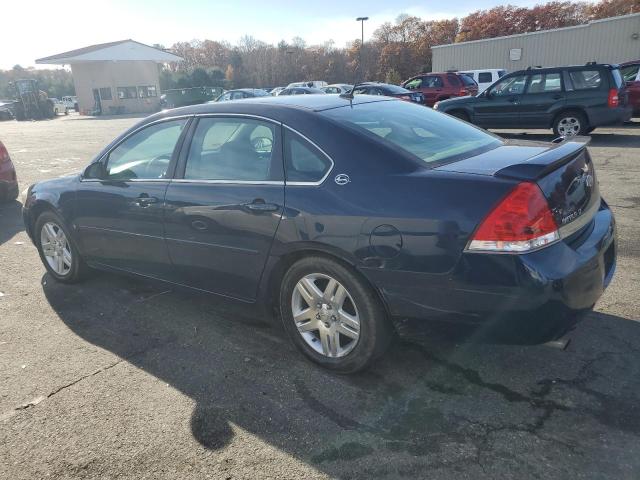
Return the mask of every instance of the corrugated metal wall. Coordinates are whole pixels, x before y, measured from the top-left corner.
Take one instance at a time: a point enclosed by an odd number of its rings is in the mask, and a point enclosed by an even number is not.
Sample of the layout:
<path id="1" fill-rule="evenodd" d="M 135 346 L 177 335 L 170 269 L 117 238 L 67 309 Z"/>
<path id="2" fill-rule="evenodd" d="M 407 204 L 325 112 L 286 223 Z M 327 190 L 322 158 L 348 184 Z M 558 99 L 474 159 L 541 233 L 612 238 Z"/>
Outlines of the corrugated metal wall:
<path id="1" fill-rule="evenodd" d="M 529 66 L 553 66 L 583 64 L 590 61 L 602 63 L 619 63 L 640 58 L 640 13 L 596 21 L 586 25 L 526 34 L 433 47 L 433 71 L 460 70 L 490 68 L 503 68 L 509 71 L 523 69 Z M 510 60 L 511 49 L 521 49 L 521 58 L 517 60 Z"/>

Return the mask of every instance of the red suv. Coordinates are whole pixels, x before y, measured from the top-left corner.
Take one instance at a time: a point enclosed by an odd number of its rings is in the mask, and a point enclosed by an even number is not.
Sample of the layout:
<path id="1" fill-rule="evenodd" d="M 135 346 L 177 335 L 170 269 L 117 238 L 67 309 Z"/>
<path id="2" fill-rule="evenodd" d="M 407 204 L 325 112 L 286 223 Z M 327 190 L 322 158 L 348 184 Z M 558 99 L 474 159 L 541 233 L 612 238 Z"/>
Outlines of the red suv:
<path id="1" fill-rule="evenodd" d="M 18 183 L 15 169 L 7 150 L 3 143 L 0 140 L 0 201 L 8 201 L 15 200 L 18 195 Z"/>
<path id="2" fill-rule="evenodd" d="M 407 89 L 422 92 L 424 99 L 424 105 L 433 106 L 436 102 L 450 98 L 462 96 L 477 95 L 478 91 L 478 85 L 470 76 L 455 72 L 446 72 L 444 73 L 424 73 L 415 76 L 403 82 L 402 86 Z"/>
<path id="3" fill-rule="evenodd" d="M 634 116 L 640 116 L 640 60 L 635 61 L 625 63 L 620 66 L 621 73 L 626 83 L 626 88 L 628 96 L 628 102 L 632 107 Z"/>

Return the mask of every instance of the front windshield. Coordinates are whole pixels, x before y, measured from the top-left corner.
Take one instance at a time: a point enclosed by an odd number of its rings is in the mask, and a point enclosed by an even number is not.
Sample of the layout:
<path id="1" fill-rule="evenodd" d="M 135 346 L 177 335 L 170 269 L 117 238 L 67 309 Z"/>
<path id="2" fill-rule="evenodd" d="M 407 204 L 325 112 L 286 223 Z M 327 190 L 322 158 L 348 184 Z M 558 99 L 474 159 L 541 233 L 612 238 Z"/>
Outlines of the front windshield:
<path id="1" fill-rule="evenodd" d="M 498 147 L 503 143 L 496 137 L 484 131 L 453 118 L 416 104 L 400 101 L 383 101 L 342 107 L 324 111 L 323 114 L 332 119 L 355 129 L 377 140 L 381 140 L 401 149 L 426 163 L 436 163 L 440 164 L 464 159 Z"/>

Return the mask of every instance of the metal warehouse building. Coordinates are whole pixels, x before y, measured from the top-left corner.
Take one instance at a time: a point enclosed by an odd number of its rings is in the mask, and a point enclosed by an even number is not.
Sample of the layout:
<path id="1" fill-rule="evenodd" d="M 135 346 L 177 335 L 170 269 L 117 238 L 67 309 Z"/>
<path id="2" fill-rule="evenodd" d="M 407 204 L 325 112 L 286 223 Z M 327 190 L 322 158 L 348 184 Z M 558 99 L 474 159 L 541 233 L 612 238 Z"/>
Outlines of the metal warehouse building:
<path id="1" fill-rule="evenodd" d="M 181 57 L 129 39 L 120 41 L 94 45 L 35 60 L 37 64 L 71 65 L 76 95 L 81 113 L 87 114 L 149 113 L 160 109 L 159 73 L 158 64 L 183 61 Z"/>
<path id="2" fill-rule="evenodd" d="M 433 57 L 433 71 L 462 70 L 493 68 L 500 68 L 512 71 L 523 69 L 529 66 L 553 66 L 582 64 L 592 61 L 603 63 L 619 63 L 640 58 L 640 13 L 594 21 L 584 25 L 515 35 L 432 47 Z"/>

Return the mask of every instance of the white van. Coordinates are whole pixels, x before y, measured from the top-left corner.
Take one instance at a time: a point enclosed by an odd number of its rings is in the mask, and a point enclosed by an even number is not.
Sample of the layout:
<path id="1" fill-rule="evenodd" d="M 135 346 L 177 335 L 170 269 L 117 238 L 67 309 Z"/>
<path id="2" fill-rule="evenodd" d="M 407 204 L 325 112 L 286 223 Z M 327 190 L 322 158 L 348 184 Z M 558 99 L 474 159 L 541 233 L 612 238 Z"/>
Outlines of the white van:
<path id="1" fill-rule="evenodd" d="M 465 74 L 471 77 L 475 80 L 478 85 L 478 93 L 480 93 L 507 73 L 507 71 L 503 69 L 483 69 L 481 70 L 474 70 L 460 71 L 459 73 Z"/>

